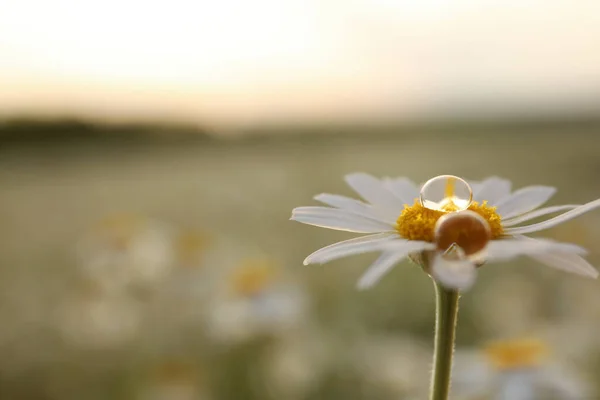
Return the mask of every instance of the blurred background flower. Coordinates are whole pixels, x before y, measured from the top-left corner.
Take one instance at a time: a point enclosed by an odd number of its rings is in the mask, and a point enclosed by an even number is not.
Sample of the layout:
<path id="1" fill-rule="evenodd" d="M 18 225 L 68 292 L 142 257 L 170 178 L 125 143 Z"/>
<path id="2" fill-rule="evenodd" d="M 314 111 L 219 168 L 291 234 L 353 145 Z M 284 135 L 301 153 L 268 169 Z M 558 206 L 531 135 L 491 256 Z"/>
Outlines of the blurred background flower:
<path id="1" fill-rule="evenodd" d="M 258 336 L 265 336 L 276 335 L 299 329 L 307 320 L 307 299 L 301 284 L 285 276 L 286 271 L 272 260 L 264 259 L 247 259 L 241 261 L 240 265 L 232 268 L 222 282 L 216 283 L 217 289 L 208 306 L 209 310 L 207 325 L 208 334 L 215 341 L 234 342 L 246 340 Z"/>
<path id="2" fill-rule="evenodd" d="M 377 255 L 366 254 L 320 266 L 302 266 L 304 257 L 326 244 L 352 237 L 289 222 L 289 211 L 325 191 L 352 196 L 341 177 L 356 170 L 379 176 L 410 176 L 418 183 L 444 173 L 479 180 L 494 174 L 512 180 L 516 188 L 535 182 L 560 189 L 548 205 L 582 203 L 599 197 L 600 3 L 559 0 L 505 1 L 279 0 L 167 1 L 4 0 L 0 6 L 0 398 L 31 400 L 181 399 L 238 400 L 355 400 L 424 399 L 430 371 L 434 304 L 433 289 L 428 277 L 408 262 L 392 271 L 374 290 L 356 293 L 355 282 Z M 474 392 L 493 375 L 495 388 L 512 370 L 499 371 L 481 344 L 531 333 L 545 342 L 550 354 L 536 365 L 535 370 L 564 369 L 559 376 L 536 372 L 536 385 L 557 384 L 587 390 L 588 399 L 600 397 L 597 372 L 600 367 L 600 292 L 597 284 L 521 259 L 482 270 L 474 289 L 462 297 L 457 356 L 473 356 L 469 374 L 456 374 L 455 396 Z M 589 263 L 600 267 L 599 211 L 544 232 L 543 236 L 589 248 Z"/>
<path id="3" fill-rule="evenodd" d="M 479 351 L 469 350 L 463 350 L 457 351 L 457 362 L 454 373 L 454 394 L 457 399 L 547 399 L 582 400 L 590 398 L 589 388 L 577 375 L 575 371 L 559 359 L 549 359 L 550 350 L 545 342 L 535 339 L 525 338 L 491 342 Z"/>
<path id="4" fill-rule="evenodd" d="M 101 347 L 106 346 L 110 347 L 120 345 L 135 338 L 141 328 L 142 316 L 142 305 L 135 299 L 125 293 L 105 293 L 99 288 L 92 285 L 84 285 L 84 287 L 78 288 L 70 295 L 66 295 L 61 306 L 59 318 L 56 322 L 66 341 L 80 346 Z"/>
<path id="5" fill-rule="evenodd" d="M 187 362 L 180 360 L 170 360 L 166 359 L 147 372 L 138 389 L 136 399 L 141 400 L 208 400 L 212 398 L 205 387 L 203 381 L 204 380 L 198 367 L 192 362 Z"/>
<path id="6" fill-rule="evenodd" d="M 80 243 L 78 250 L 84 275 L 108 289 L 112 287 L 118 290 L 125 286 L 136 286 L 143 287 L 161 281 L 167 274 L 169 269 L 173 264 L 173 248 L 172 239 L 166 229 L 156 222 L 143 217 L 135 215 L 122 214 L 107 216 L 92 227 Z"/>

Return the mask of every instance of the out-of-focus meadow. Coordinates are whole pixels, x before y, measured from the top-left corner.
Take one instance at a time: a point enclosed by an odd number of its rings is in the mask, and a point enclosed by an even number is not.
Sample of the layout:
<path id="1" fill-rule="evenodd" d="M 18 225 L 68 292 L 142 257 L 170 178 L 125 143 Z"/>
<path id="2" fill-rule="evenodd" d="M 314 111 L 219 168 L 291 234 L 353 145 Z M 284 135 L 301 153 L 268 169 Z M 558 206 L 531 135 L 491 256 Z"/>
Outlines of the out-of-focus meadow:
<path id="1" fill-rule="evenodd" d="M 351 171 L 365 171 L 378 176 L 408 176 L 418 182 L 446 172 L 475 180 L 495 174 L 513 180 L 515 187 L 533 184 L 553 185 L 560 189 L 551 204 L 581 203 L 600 197 L 597 126 L 594 122 L 433 127 L 356 127 L 349 133 L 314 129 L 274 136 L 262 135 L 231 139 L 204 136 L 165 138 L 146 126 L 143 136 L 81 136 L 90 126 L 65 122 L 61 128 L 71 139 L 45 141 L 53 123 L 5 125 L 0 161 L 0 397 L 10 399 L 426 399 L 431 359 L 434 306 L 433 286 L 425 273 L 407 261 L 398 266 L 374 290 L 356 291 L 354 282 L 376 255 L 351 257 L 322 266 L 302 266 L 302 259 L 317 248 L 352 236 L 289 222 L 291 208 L 315 203 L 311 198 L 322 191 L 352 195 L 341 178 Z M 521 371 L 534 371 L 546 386 L 545 399 L 593 399 L 598 395 L 600 289 L 598 283 L 522 260 L 483 267 L 475 288 L 462 296 L 453 399 L 493 398 L 494 377 Z M 599 266 L 600 215 L 595 213 L 548 231 L 545 236 L 589 247 L 589 260 Z"/>
<path id="2" fill-rule="evenodd" d="M 344 183 L 343 176 L 359 170 L 380 177 L 405 176 L 418 183 L 444 173 L 475 180 L 494 175 L 513 180 L 513 190 L 528 185 L 551 185 L 559 190 L 548 204 L 582 204 L 600 198 L 600 2 L 556 0 L 417 0 L 155 0 L 0 0 L 0 400 L 421 400 L 427 398 L 433 347 L 434 289 L 430 278 L 418 267 L 403 261 L 371 290 L 357 291 L 356 280 L 378 255 L 365 253 L 319 266 L 303 266 L 304 258 L 317 249 L 355 235 L 290 222 L 292 208 L 317 204 L 313 197 L 324 192 L 357 197 Z M 600 400 L 600 283 L 521 259 L 482 267 L 475 286 L 461 297 L 452 400 Z M 600 267 L 600 212 L 596 210 L 538 235 L 585 246 L 590 263 Z"/>

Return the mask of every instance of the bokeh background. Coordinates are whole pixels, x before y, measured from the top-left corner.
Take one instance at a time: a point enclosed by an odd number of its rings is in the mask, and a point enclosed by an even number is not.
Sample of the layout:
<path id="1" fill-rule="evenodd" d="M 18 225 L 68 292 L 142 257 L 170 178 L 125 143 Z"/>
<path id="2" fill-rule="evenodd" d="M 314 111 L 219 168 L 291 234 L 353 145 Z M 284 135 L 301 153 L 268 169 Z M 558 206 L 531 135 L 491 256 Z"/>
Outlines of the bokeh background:
<path id="1" fill-rule="evenodd" d="M 426 399 L 431 362 L 434 310 L 433 285 L 419 268 L 406 262 L 398 266 L 372 291 L 356 291 L 355 281 L 376 255 L 364 255 L 306 268 L 301 262 L 311 251 L 352 236 L 289 222 L 292 207 L 313 204 L 312 196 L 324 192 L 352 195 L 341 179 L 349 172 L 364 171 L 377 176 L 407 176 L 417 182 L 448 173 L 476 180 L 495 174 L 512 180 L 515 188 L 537 183 L 559 188 L 551 204 L 580 204 L 600 197 L 600 3 L 592 1 L 294 0 L 152 1 L 10 0 L 0 3 L 0 399 L 265 400 L 349 400 Z M 514 262 L 483 267 L 475 288 L 462 296 L 453 399 L 599 399 L 600 337 L 600 284 L 521 259 Z M 542 236 L 586 246 L 591 263 L 600 267 L 600 214 L 596 211 L 546 232 Z"/>

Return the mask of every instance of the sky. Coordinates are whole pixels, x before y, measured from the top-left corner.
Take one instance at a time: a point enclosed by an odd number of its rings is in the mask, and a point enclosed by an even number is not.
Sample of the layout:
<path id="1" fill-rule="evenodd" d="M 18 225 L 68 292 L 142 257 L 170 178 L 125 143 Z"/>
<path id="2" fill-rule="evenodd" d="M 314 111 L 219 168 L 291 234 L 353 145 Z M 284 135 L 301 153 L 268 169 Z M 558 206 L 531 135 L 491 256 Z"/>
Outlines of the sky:
<path id="1" fill-rule="evenodd" d="M 600 2 L 596 0 L 454 0 L 112 0 L 0 0 L 0 115 L 24 114 L 70 114 L 105 119 L 173 119 L 201 123 L 240 125 L 282 120 L 323 120 L 425 118 L 432 115 L 553 113 L 559 111 L 587 111 L 600 105 Z"/>

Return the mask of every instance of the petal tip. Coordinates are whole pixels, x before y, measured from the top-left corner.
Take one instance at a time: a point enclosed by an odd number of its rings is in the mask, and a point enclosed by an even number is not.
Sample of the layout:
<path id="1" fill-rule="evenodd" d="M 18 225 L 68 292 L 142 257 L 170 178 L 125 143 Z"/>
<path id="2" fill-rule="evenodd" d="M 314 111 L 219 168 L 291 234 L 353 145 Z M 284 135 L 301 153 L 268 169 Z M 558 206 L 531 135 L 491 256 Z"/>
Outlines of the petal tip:
<path id="1" fill-rule="evenodd" d="M 344 176 L 344 180 L 349 181 L 349 180 L 353 180 L 359 178 L 374 178 L 373 176 L 367 173 L 363 172 L 355 172 L 347 174 Z"/>

